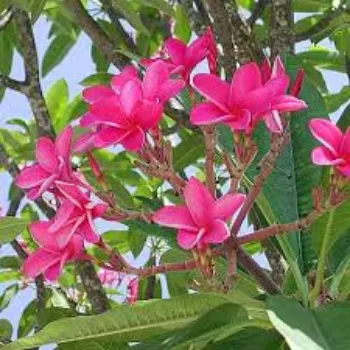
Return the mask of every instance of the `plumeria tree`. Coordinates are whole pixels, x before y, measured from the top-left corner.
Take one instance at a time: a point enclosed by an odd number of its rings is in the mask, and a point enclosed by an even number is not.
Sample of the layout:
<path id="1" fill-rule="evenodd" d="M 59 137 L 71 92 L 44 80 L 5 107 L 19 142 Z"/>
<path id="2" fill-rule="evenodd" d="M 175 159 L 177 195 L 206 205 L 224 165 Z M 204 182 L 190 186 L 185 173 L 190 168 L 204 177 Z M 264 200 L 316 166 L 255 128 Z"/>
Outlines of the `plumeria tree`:
<path id="1" fill-rule="evenodd" d="M 13 332 L 13 320 L 0 319 L 0 345 L 4 350 L 31 349 L 50 344 L 59 349 L 260 349 L 273 350 L 348 349 L 350 345 L 349 262 L 350 196 L 349 192 L 350 158 L 349 104 L 341 114 L 350 97 L 348 85 L 335 94 L 328 91 L 323 74 L 327 70 L 350 74 L 349 1 L 310 0 L 189 0 L 98 0 L 3 0 L 0 5 L 0 95 L 6 99 L 5 89 L 15 90 L 28 98 L 33 118 L 9 118 L 0 125 L 0 166 L 11 178 L 11 187 L 0 190 L 7 198 L 7 206 L 0 219 L 0 241 L 3 246 L 0 261 L 0 282 L 5 282 L 0 299 L 1 310 L 18 300 L 18 291 L 36 289 L 36 298 L 27 305 L 20 319 L 16 336 Z M 41 80 L 67 56 L 83 31 L 91 40 L 91 56 L 97 71 L 87 70 L 78 95 L 70 102 L 65 80 L 58 81 L 46 92 L 42 91 Z M 42 60 L 38 59 L 34 23 L 47 19 L 51 42 Z M 23 57 L 24 80 L 13 79 L 11 72 L 14 51 Z M 309 40 L 309 48 L 302 50 L 295 44 Z M 339 118 L 337 125 L 328 115 L 335 112 Z"/>

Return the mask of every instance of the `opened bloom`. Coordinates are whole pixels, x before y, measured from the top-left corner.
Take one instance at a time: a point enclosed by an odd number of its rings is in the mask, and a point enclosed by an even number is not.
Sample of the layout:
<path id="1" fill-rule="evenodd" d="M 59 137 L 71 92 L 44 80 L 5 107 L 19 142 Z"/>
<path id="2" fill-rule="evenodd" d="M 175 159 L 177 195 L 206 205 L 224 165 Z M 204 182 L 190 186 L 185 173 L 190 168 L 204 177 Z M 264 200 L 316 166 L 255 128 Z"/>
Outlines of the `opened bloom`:
<path id="1" fill-rule="evenodd" d="M 285 94 L 289 84 L 289 79 L 287 75 L 282 73 L 282 67 L 278 64 L 267 81 L 263 81 L 263 76 L 259 66 L 255 63 L 249 63 L 241 66 L 234 74 L 230 85 L 215 75 L 209 74 L 199 74 L 194 77 L 193 84 L 195 88 L 201 95 L 205 97 L 208 101 L 200 104 L 193 108 L 191 112 L 191 122 L 196 125 L 204 125 L 220 123 L 226 124 L 234 130 L 244 130 L 249 134 L 257 122 L 262 119 L 266 122 L 268 128 L 274 132 L 281 132 L 282 128 L 282 124 L 279 118 L 279 113 L 288 112 L 298 110 L 306 107 L 304 102 L 294 97 Z"/>
<path id="2" fill-rule="evenodd" d="M 76 174 L 72 171 L 70 163 L 71 142 L 72 138 L 73 130 L 71 126 L 67 126 L 57 137 L 54 143 L 49 137 L 40 137 L 36 144 L 36 151 L 35 153 L 37 162 L 30 166 L 25 167 L 18 175 L 15 180 L 17 186 L 27 191 L 27 197 L 34 200 L 43 194 L 45 191 L 53 188 L 55 181 L 59 180 L 77 183 L 80 182 Z"/>
<path id="3" fill-rule="evenodd" d="M 28 256 L 24 262 L 23 267 L 23 271 L 24 275 L 30 278 L 34 278 L 41 274 L 48 280 L 56 280 L 61 273 L 64 266 L 67 262 L 83 258 L 83 237 L 77 234 L 72 236 L 68 243 L 65 247 L 62 247 L 57 243 L 55 234 L 49 231 L 49 227 L 52 223 L 50 221 L 46 222 L 37 221 L 29 225 L 29 229 L 34 239 L 40 247 L 36 251 Z"/>
<path id="4" fill-rule="evenodd" d="M 350 177 L 350 128 L 343 134 L 339 128 L 330 121 L 323 119 L 317 119 L 317 118 L 310 121 L 309 125 L 312 135 L 323 145 L 316 148 L 312 151 L 312 162 L 317 165 L 334 166 L 336 170 L 346 177 Z"/>
<path id="5" fill-rule="evenodd" d="M 131 304 L 136 302 L 138 298 L 139 284 L 139 280 L 136 276 L 136 278 L 134 278 L 128 283 L 127 288 L 128 293 L 126 299 L 127 303 Z"/>
<path id="6" fill-rule="evenodd" d="M 200 249 L 204 247 L 208 244 L 218 244 L 223 242 L 229 237 L 230 233 L 229 229 L 226 223 L 240 208 L 245 198 L 244 194 L 228 194 L 216 201 L 207 188 L 200 182 L 196 178 L 192 177 L 188 182 L 184 191 L 185 205 L 172 205 L 163 207 L 154 214 L 153 221 L 161 225 L 178 229 L 177 236 L 178 243 L 184 250 L 192 249 L 196 247 Z"/>
<path id="7" fill-rule="evenodd" d="M 172 97 L 178 94 L 184 86 L 184 82 L 179 79 L 171 79 L 169 70 L 166 67 L 163 62 L 156 62 L 147 69 L 143 82 L 129 72 L 123 72 L 121 77 L 112 80 L 112 85 L 113 89 L 99 87 L 91 88 L 83 94 L 85 99 L 90 102 L 89 112 L 82 117 L 80 121 L 80 126 L 91 128 L 91 132 L 81 137 L 75 145 L 75 150 L 80 151 L 86 150 L 92 147 L 102 148 L 118 144 L 121 144 L 126 150 L 133 151 L 138 151 L 144 144 L 146 132 L 158 125 L 162 116 L 163 110 L 163 105 Z"/>
<path id="8" fill-rule="evenodd" d="M 101 217 L 104 213 L 107 207 L 104 203 L 96 204 L 91 201 L 89 195 L 81 190 L 73 184 L 58 182 L 56 184 L 59 191 L 59 195 L 61 203 L 53 220 L 49 228 L 49 232 L 55 235 L 56 242 L 59 247 L 63 247 L 67 245 L 74 235 L 78 232 L 87 241 L 91 243 L 96 243 L 100 240 L 94 225 L 94 219 Z"/>
<path id="9" fill-rule="evenodd" d="M 180 74 L 187 83 L 189 83 L 191 71 L 201 62 L 207 57 L 209 68 L 213 74 L 216 70 L 216 63 L 217 55 L 216 44 L 210 28 L 208 28 L 205 34 L 195 40 L 189 45 L 178 39 L 174 38 L 170 38 L 165 41 L 163 49 L 160 56 L 152 59 L 145 59 L 140 62 L 147 67 L 154 62 L 161 61 L 165 63 L 172 74 Z"/>

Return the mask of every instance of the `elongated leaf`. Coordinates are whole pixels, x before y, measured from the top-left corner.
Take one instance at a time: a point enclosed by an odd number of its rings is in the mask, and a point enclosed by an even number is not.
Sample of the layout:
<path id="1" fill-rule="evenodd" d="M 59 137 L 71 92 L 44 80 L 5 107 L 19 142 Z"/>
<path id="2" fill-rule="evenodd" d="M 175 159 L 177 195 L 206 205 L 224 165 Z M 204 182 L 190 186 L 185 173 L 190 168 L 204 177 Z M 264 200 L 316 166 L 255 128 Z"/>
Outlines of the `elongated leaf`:
<path id="1" fill-rule="evenodd" d="M 350 100 L 350 86 L 346 86 L 342 88 L 340 92 L 333 94 L 327 95 L 325 96 L 325 100 L 327 107 L 328 113 L 332 113 L 336 111 L 344 104 Z"/>
<path id="2" fill-rule="evenodd" d="M 142 3 L 151 7 L 153 7 L 166 14 L 170 16 L 174 16 L 174 11 L 171 5 L 165 0 L 138 0 Z"/>
<path id="3" fill-rule="evenodd" d="M 186 43 L 190 40 L 191 34 L 191 29 L 188 17 L 188 15 L 183 5 L 179 4 L 178 4 L 175 11 L 175 25 L 174 32 L 176 36 L 176 37 L 180 39 Z"/>
<path id="4" fill-rule="evenodd" d="M 291 350 L 347 350 L 350 343 L 350 332 L 348 331 L 350 324 L 350 303 L 335 303 L 321 307 L 315 310 L 308 310 L 303 308 L 297 300 L 289 299 L 280 296 L 276 297 L 269 297 L 267 302 L 268 312 L 271 321 L 280 334 L 284 337 Z"/>
<path id="5" fill-rule="evenodd" d="M 44 77 L 53 69 L 64 59 L 76 42 L 76 37 L 61 34 L 56 36 L 50 44 L 44 56 L 42 64 L 42 76 Z"/>
<path id="6" fill-rule="evenodd" d="M 4 319 L 0 319 L 0 341 L 4 340 L 8 340 L 11 339 L 13 328 L 11 324 L 8 320 Z"/>
<path id="7" fill-rule="evenodd" d="M 213 308 L 227 303 L 227 299 L 219 296 L 207 295 L 189 295 L 185 297 L 145 302 L 141 302 L 133 306 L 125 305 L 97 316 L 88 316 L 59 320 L 51 323 L 41 331 L 32 337 L 21 339 L 11 344 L 6 345 L 3 350 L 15 350 L 26 349 L 50 343 L 67 344 L 78 344 L 79 341 L 83 347 L 85 343 L 109 341 L 114 341 L 121 344 L 125 344 L 128 342 L 141 341 L 156 335 L 183 327 L 187 324 L 196 320 L 197 318 Z"/>
<path id="8" fill-rule="evenodd" d="M 3 244 L 11 242 L 14 238 L 23 231 L 28 223 L 28 221 L 20 218 L 10 217 L 3 217 L 1 218 L 0 219 L 0 243 Z"/>
<path id="9" fill-rule="evenodd" d="M 334 210 L 334 217 L 333 217 L 330 229 L 330 236 L 327 242 L 327 248 L 326 252 L 329 252 L 336 242 L 345 234 L 349 234 L 350 224 L 350 218 L 349 214 L 350 208 L 350 201 L 346 201 L 335 209 Z M 324 240 L 325 230 L 330 219 L 330 214 L 331 213 L 327 212 L 319 217 L 311 226 L 311 231 L 313 243 L 316 251 L 320 252 L 322 245 Z"/>
<path id="10" fill-rule="evenodd" d="M 15 297 L 19 290 L 19 288 L 18 284 L 12 284 L 14 285 L 9 286 L 6 288 L 5 288 L 0 297 L 0 311 L 4 310 L 9 304 L 14 297 Z"/>

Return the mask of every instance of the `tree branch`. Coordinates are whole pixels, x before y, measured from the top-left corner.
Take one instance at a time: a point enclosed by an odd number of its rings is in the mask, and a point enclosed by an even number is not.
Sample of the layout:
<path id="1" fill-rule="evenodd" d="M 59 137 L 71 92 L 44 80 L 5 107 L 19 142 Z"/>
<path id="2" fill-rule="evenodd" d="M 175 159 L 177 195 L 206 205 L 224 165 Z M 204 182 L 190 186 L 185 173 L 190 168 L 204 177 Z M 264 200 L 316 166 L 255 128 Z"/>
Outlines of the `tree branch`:
<path id="1" fill-rule="evenodd" d="M 27 89 L 27 85 L 23 82 L 13 79 L 9 77 L 3 76 L 5 75 L 0 75 L 0 86 L 2 86 L 6 88 L 10 88 L 11 89 L 25 94 Z"/>
<path id="2" fill-rule="evenodd" d="M 112 63 L 118 68 L 122 68 L 129 64 L 129 59 L 118 53 L 115 49 L 114 45 L 108 36 L 101 27 L 97 24 L 84 7 L 80 0 L 64 0 L 63 2 L 65 6 L 72 14 L 77 24 L 81 27 L 94 43 L 98 49 L 108 62 Z"/>
<path id="3" fill-rule="evenodd" d="M 54 137 L 54 131 L 51 123 L 50 118 L 42 92 L 40 83 L 38 58 L 36 48 L 34 37 L 30 20 L 26 12 L 16 7 L 13 12 L 13 19 L 16 25 L 18 34 L 18 39 L 22 48 L 23 53 L 25 76 L 25 82 L 26 88 L 22 89 L 29 101 L 34 114 L 39 136 L 45 136 Z"/>
<path id="4" fill-rule="evenodd" d="M 271 0 L 271 19 L 270 40 L 271 52 L 273 57 L 275 57 L 286 52 L 294 53 L 294 38 L 293 21 L 292 0 Z"/>
<path id="5" fill-rule="evenodd" d="M 212 125 L 203 127 L 203 131 L 205 143 L 205 166 L 206 180 L 207 186 L 210 191 L 215 198 L 216 195 L 216 189 L 215 168 L 214 160 L 215 152 L 215 129 Z"/>
<path id="6" fill-rule="evenodd" d="M 295 35 L 295 42 L 299 42 L 305 40 L 311 39 L 314 35 L 316 35 L 320 33 L 327 28 L 332 21 L 334 19 L 340 15 L 344 12 L 344 10 L 341 6 L 336 9 L 331 8 L 327 11 L 326 11 L 324 16 L 314 25 L 307 30 L 298 34 Z"/>

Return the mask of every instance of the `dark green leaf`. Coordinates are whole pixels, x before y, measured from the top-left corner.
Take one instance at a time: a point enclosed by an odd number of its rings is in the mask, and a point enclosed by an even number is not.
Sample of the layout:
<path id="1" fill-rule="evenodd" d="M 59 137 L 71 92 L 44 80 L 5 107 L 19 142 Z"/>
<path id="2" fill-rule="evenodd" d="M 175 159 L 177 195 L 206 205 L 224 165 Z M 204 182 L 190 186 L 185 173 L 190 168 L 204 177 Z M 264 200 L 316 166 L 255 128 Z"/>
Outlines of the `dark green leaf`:
<path id="1" fill-rule="evenodd" d="M 9 286 L 3 290 L 2 294 L 0 297 L 0 311 L 3 311 L 9 304 L 19 291 L 19 287 L 18 284 L 14 284 L 10 286 Z"/>
<path id="2" fill-rule="evenodd" d="M 13 332 L 13 328 L 11 324 L 8 320 L 4 319 L 0 319 L 0 341 L 6 340 L 10 340 Z"/>

